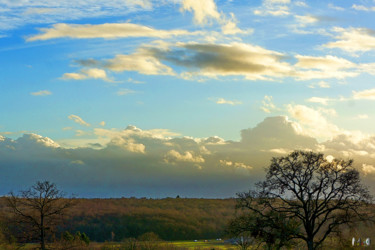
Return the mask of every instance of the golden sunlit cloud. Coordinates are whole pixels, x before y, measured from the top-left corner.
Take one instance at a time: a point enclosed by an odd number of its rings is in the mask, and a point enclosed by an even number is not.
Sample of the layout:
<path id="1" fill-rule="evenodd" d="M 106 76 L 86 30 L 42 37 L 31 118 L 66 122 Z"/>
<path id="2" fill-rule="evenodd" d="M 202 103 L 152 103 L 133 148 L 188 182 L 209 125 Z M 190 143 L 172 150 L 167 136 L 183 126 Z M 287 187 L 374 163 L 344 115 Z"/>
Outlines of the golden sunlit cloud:
<path id="1" fill-rule="evenodd" d="M 157 30 L 146 26 L 130 23 L 108 23 L 95 25 L 87 24 L 83 25 L 59 23 L 60 24 L 55 24 L 50 28 L 40 28 L 41 34 L 32 36 L 26 39 L 30 42 L 40 40 L 46 40 L 60 38 L 88 39 L 97 38 L 111 39 L 133 37 L 150 37 L 165 38 L 173 36 L 188 35 L 193 34 L 185 30 Z"/>

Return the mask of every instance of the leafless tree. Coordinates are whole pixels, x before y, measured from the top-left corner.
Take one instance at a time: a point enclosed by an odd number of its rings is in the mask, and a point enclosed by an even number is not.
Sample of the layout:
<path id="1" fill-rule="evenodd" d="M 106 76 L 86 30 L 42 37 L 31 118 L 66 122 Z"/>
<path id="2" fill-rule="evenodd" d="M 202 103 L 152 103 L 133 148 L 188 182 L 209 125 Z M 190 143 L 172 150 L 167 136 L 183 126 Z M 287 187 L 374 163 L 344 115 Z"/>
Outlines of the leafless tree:
<path id="1" fill-rule="evenodd" d="M 295 151 L 284 157 L 272 158 L 270 166 L 266 169 L 267 173 L 266 180 L 258 183 L 255 190 L 238 194 L 238 207 L 252 212 L 261 217 L 266 216 L 272 211 L 298 221 L 301 226 L 301 230 L 297 230 L 293 237 L 305 241 L 309 250 L 319 248 L 327 237 L 333 233 L 338 232 L 340 226 L 367 220 L 371 217 L 365 207 L 371 203 L 372 198 L 367 188 L 361 184 L 359 173 L 353 166 L 353 161 L 336 159 L 328 161 L 323 154 L 304 151 Z"/>
<path id="2" fill-rule="evenodd" d="M 57 188 L 55 184 L 48 181 L 40 182 L 39 180 L 37 183 L 27 190 L 21 191 L 16 196 L 12 191 L 7 198 L 7 203 L 12 213 L 17 224 L 28 230 L 31 235 L 32 239 L 40 241 L 40 246 L 42 250 L 46 249 L 46 240 L 48 232 L 52 232 L 56 225 L 60 223 L 63 216 L 67 209 L 74 205 L 74 201 L 71 199 L 65 199 L 63 193 Z"/>

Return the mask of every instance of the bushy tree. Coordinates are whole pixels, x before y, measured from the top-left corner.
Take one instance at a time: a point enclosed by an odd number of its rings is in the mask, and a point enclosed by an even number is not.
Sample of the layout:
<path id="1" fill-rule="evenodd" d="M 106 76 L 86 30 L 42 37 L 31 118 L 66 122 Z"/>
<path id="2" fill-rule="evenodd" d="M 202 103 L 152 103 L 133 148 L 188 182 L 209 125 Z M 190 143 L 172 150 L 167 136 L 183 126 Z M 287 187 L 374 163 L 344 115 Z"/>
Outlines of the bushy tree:
<path id="1" fill-rule="evenodd" d="M 306 242 L 308 249 L 315 249 L 320 248 L 328 236 L 338 231 L 340 226 L 369 219 L 368 210 L 363 209 L 373 200 L 367 188 L 361 184 L 359 173 L 353 166 L 353 161 L 334 159 L 330 161 L 325 158 L 323 154 L 305 151 L 295 151 L 286 156 L 272 158 L 270 166 L 266 169 L 267 173 L 265 180 L 257 184 L 255 190 L 238 194 L 238 207 L 250 211 L 260 218 L 267 220 L 270 213 L 274 214 L 287 221 L 294 220 L 301 225 L 299 230 L 292 232 L 293 238 L 301 239 Z"/>

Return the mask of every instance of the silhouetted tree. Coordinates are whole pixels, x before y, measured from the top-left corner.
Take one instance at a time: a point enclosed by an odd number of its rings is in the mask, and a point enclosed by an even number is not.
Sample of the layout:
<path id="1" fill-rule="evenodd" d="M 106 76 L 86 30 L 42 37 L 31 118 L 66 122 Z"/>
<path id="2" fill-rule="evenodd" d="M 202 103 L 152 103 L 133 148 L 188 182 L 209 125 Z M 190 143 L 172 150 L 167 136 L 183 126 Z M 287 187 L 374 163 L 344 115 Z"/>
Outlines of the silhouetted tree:
<path id="1" fill-rule="evenodd" d="M 258 183 L 255 190 L 238 194 L 238 203 L 237 207 L 252 211 L 259 217 L 266 219 L 270 212 L 278 214 L 286 219 L 294 219 L 301 225 L 301 229 L 293 233 L 293 237 L 301 239 L 306 242 L 308 249 L 318 249 L 327 237 L 338 230 L 340 226 L 369 219 L 369 213 L 364 208 L 371 202 L 372 198 L 367 188 L 361 184 L 359 173 L 352 165 L 354 161 L 334 159 L 329 162 L 322 154 L 304 151 L 295 151 L 284 157 L 272 158 L 271 163 L 267 170 L 266 180 Z"/>
<path id="2" fill-rule="evenodd" d="M 67 209 L 74 205 L 74 200 L 70 199 L 64 199 L 63 193 L 57 188 L 55 184 L 48 181 L 41 182 L 39 180 L 37 183 L 27 190 L 21 191 L 16 196 L 12 191 L 7 199 L 7 203 L 13 214 L 17 224 L 26 228 L 31 233 L 33 233 L 33 238 L 39 241 L 42 250 L 46 249 L 45 243 L 46 241 L 47 233 L 52 231 L 55 226 L 60 222 Z"/>
<path id="3" fill-rule="evenodd" d="M 230 235 L 236 237 L 238 244 L 243 247 L 240 249 L 246 249 L 256 241 L 260 244 L 265 243 L 265 247 L 268 249 L 280 249 L 283 247 L 291 247 L 295 245 L 295 236 L 299 231 L 300 223 L 293 218 L 288 218 L 283 214 L 270 210 L 268 212 L 264 212 L 261 216 L 253 212 L 244 213 L 238 216 L 230 222 L 227 230 Z"/>

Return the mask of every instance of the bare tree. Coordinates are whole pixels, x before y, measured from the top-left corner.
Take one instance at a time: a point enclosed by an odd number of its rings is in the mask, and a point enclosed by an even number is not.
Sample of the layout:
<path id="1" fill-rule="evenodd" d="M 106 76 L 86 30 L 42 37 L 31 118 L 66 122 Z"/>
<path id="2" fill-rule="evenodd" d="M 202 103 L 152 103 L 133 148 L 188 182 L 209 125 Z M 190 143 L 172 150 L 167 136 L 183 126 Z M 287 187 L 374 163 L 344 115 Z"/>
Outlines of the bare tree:
<path id="1" fill-rule="evenodd" d="M 271 163 L 267 170 L 266 180 L 258 183 L 255 190 L 238 194 L 238 207 L 251 211 L 261 217 L 267 217 L 271 211 L 293 219 L 300 223 L 301 229 L 294 233 L 293 238 L 300 239 L 306 242 L 308 249 L 318 249 L 327 237 L 333 233 L 338 232 L 340 226 L 366 220 L 371 216 L 364 208 L 371 203 L 372 199 L 367 188 L 361 184 L 359 173 L 353 166 L 353 160 L 346 161 L 335 159 L 329 162 L 322 154 L 304 151 L 295 151 L 284 157 L 272 158 Z"/>
<path id="2" fill-rule="evenodd" d="M 61 222 L 62 217 L 68 208 L 74 205 L 73 199 L 64 199 L 64 194 L 57 188 L 55 184 L 48 181 L 40 182 L 39 180 L 37 183 L 27 190 L 21 191 L 16 196 L 12 191 L 7 199 L 7 203 L 12 212 L 17 223 L 27 229 L 32 233 L 32 239 L 36 239 L 39 241 L 42 250 L 46 249 L 46 241 L 47 233 L 51 232 L 57 224 Z"/>

